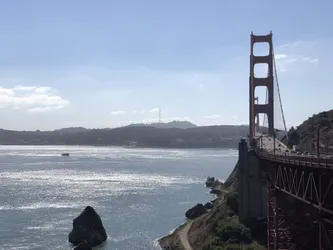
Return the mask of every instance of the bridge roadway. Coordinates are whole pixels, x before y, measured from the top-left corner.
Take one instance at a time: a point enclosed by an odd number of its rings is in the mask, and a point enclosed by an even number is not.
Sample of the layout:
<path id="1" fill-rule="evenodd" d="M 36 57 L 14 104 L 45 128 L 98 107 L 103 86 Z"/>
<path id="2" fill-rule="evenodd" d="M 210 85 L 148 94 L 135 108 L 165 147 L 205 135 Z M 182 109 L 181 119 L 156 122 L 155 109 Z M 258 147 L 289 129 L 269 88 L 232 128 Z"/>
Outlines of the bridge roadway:
<path id="1" fill-rule="evenodd" d="M 270 152 L 270 151 L 274 152 L 274 138 L 267 135 L 263 135 L 258 137 L 257 138 L 259 143 L 258 146 L 260 147 L 262 142 L 262 148 L 266 151 Z M 287 146 L 285 145 L 277 139 L 275 139 L 275 143 L 276 151 L 279 153 L 283 153 L 287 150 L 288 150 Z"/>
<path id="2" fill-rule="evenodd" d="M 308 167 L 320 168 L 333 170 L 333 158 L 327 155 L 322 155 L 318 158 L 317 156 L 311 155 L 298 155 L 295 153 L 291 153 L 289 149 L 283 143 L 276 139 L 275 144 L 275 153 L 274 150 L 274 138 L 270 137 L 266 135 L 261 135 L 263 136 L 257 137 L 258 141 L 258 147 L 262 149 L 256 151 L 259 158 L 281 163 L 293 164 L 294 165 Z M 262 141 L 262 146 L 261 144 Z"/>

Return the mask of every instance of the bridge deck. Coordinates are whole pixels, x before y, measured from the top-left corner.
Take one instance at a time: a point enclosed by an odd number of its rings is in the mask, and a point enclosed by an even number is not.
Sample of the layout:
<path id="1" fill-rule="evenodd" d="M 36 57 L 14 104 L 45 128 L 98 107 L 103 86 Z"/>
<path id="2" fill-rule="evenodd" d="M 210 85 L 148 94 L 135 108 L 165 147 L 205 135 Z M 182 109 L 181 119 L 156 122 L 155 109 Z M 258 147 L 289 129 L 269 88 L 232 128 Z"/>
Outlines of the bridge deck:
<path id="1" fill-rule="evenodd" d="M 284 153 L 286 154 L 278 153 L 274 154 L 273 152 L 271 153 L 263 151 L 262 152 L 258 151 L 257 154 L 259 158 L 267 160 L 274 162 L 291 164 L 297 166 L 309 167 L 326 169 L 333 170 L 333 159 L 331 158 L 327 158 L 326 156 L 320 157 L 306 156 L 302 155 L 290 154 Z"/>
<path id="2" fill-rule="evenodd" d="M 259 143 L 259 147 L 261 147 L 261 141 L 262 143 L 262 149 L 268 152 L 272 151 L 273 153 L 274 149 L 274 138 L 270 136 L 266 135 L 261 135 L 256 137 Z M 283 153 L 287 150 L 288 150 L 287 146 L 277 139 L 275 137 L 275 145 L 277 152 L 279 152 Z"/>
<path id="3" fill-rule="evenodd" d="M 274 150 L 274 138 L 266 135 L 257 136 L 258 142 L 258 147 L 261 149 L 257 153 L 260 158 L 275 162 L 283 163 L 292 164 L 296 166 L 310 167 L 328 169 L 333 170 L 333 158 L 327 155 L 323 154 L 319 157 L 312 155 L 298 155 L 295 153 L 290 152 L 287 146 L 277 139 L 275 139 L 275 153 Z"/>

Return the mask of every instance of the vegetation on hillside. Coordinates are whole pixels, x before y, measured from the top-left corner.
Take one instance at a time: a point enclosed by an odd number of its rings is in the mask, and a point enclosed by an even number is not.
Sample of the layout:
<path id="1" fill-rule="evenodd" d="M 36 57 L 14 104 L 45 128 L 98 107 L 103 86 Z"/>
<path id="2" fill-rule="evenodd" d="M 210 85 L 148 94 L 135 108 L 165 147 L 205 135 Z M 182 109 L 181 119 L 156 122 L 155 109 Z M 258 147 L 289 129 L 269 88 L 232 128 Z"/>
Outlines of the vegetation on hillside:
<path id="1" fill-rule="evenodd" d="M 237 250 L 235 249 L 255 250 L 266 249 L 258 243 L 258 240 L 263 241 L 263 244 L 265 244 L 266 229 L 265 225 L 261 224 L 256 221 L 247 221 L 245 224 L 239 221 L 238 214 L 239 199 L 238 194 L 238 163 L 234 170 L 224 184 L 224 187 L 227 192 L 223 197 L 219 197 L 212 210 L 206 215 L 193 222 L 190 232 L 190 241 L 193 248 L 200 250 Z"/>
<path id="2" fill-rule="evenodd" d="M 289 130 L 288 135 L 289 138 L 288 143 L 289 146 L 300 144 L 303 151 L 309 151 L 314 150 L 316 146 L 317 136 L 317 128 L 319 128 L 319 136 L 320 146 L 322 151 L 329 150 L 327 151 L 332 151 L 333 139 L 333 110 L 328 110 L 330 111 L 325 111 L 314 115 L 306 120 L 296 128 L 293 127 Z"/>
<path id="3" fill-rule="evenodd" d="M 150 126 L 148 127 L 163 128 L 178 128 L 182 129 L 193 128 L 198 127 L 198 126 L 190 122 L 186 121 L 173 121 L 165 123 L 159 122 L 147 124 L 142 123 L 138 123 L 127 125 L 130 127 L 140 127 L 144 126 L 145 127 Z"/>

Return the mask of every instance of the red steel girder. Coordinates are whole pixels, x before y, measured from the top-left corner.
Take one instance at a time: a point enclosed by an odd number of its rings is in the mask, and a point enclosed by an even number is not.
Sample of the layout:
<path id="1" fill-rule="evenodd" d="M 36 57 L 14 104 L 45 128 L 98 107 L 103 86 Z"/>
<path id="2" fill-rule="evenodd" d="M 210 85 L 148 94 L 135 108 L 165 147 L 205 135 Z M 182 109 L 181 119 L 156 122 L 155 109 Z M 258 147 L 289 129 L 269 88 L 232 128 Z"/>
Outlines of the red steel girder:
<path id="1" fill-rule="evenodd" d="M 275 189 L 274 185 L 267 185 L 267 189 L 268 199 L 267 206 L 268 210 L 267 217 L 267 244 L 269 250 L 286 249 L 291 249 L 289 250 L 297 249 L 293 238 L 292 231 L 295 230 L 295 211 L 285 206 L 283 200 L 283 193 L 278 194 L 279 191 Z"/>
<path id="2" fill-rule="evenodd" d="M 295 166 L 291 164 L 271 163 L 266 162 L 265 171 L 269 179 L 267 192 L 268 196 L 267 224 L 268 249 L 333 249 L 333 178 L 329 171 L 321 171 L 317 168 Z"/>
<path id="3" fill-rule="evenodd" d="M 328 174 L 324 174 L 319 171 L 314 171 L 310 168 L 301 169 L 279 164 L 276 170 L 276 174 L 274 184 L 277 189 L 297 199 L 314 207 L 323 212 L 333 215 L 333 201 L 328 197 L 332 197 L 333 193 L 333 180 L 332 176 Z"/>

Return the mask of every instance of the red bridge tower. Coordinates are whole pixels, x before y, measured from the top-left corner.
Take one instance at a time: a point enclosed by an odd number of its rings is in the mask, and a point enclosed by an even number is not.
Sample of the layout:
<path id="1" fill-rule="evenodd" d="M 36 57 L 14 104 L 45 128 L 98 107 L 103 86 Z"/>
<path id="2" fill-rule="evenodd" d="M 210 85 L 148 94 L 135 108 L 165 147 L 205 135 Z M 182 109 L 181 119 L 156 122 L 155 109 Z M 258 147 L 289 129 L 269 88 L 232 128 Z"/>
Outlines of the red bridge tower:
<path id="1" fill-rule="evenodd" d="M 255 119 L 258 114 L 266 114 L 268 119 L 268 133 L 273 135 L 274 131 L 274 92 L 273 63 L 273 54 L 272 31 L 268 35 L 260 36 L 253 35 L 251 32 L 251 44 L 250 67 L 250 76 L 249 81 L 250 89 L 249 94 L 250 92 L 250 104 L 249 106 L 250 110 L 249 115 L 250 113 L 249 122 L 250 126 L 250 130 L 249 134 L 252 139 L 255 135 L 256 130 Z M 259 86 L 263 86 L 267 87 L 268 93 L 268 100 L 267 104 L 255 104 L 255 88 Z M 255 43 L 261 43 L 265 42 L 269 44 L 269 48 L 268 55 L 264 56 L 258 56 L 253 54 L 253 48 Z M 268 73 L 266 78 L 260 78 L 256 77 L 254 69 L 256 64 L 262 64 L 264 63 L 268 65 Z"/>

